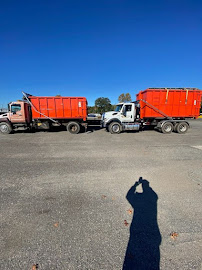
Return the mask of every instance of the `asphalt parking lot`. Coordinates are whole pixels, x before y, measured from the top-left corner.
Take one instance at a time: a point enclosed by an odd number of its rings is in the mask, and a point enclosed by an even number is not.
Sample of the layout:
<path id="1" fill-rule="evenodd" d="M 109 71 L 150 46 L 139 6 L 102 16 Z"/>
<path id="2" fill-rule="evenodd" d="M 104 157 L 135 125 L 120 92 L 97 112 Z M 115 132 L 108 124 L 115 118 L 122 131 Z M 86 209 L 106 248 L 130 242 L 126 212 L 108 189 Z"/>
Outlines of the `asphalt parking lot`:
<path id="1" fill-rule="evenodd" d="M 29 270 L 33 269 L 46 270 L 64 270 L 94 269 L 98 270 L 123 269 L 160 269 L 164 270 L 171 269 L 202 269 L 202 125 L 202 120 L 192 120 L 191 124 L 192 128 L 184 135 L 174 133 L 167 135 L 151 130 L 136 133 L 130 132 L 117 135 L 112 135 L 104 130 L 94 130 L 76 135 L 71 134 L 65 131 L 55 132 L 18 133 L 0 137 L 1 176 L 0 189 L 1 216 L 0 221 L 1 270 Z M 141 178 L 146 180 L 136 187 L 132 185 Z"/>

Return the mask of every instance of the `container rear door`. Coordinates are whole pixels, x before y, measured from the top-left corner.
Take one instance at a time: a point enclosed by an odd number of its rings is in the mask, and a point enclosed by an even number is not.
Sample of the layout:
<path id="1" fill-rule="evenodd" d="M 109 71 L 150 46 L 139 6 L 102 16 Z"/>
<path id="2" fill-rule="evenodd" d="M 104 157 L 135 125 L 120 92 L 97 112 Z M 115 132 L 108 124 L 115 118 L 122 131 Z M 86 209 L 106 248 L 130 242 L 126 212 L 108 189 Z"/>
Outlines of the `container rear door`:
<path id="1" fill-rule="evenodd" d="M 202 100 L 202 91 L 201 93 L 197 93 L 196 100 L 194 100 L 194 109 L 195 117 L 198 117 L 200 115 L 200 111 Z"/>
<path id="2" fill-rule="evenodd" d="M 87 113 L 87 104 L 86 99 L 82 98 L 79 98 L 78 101 L 78 108 L 79 116 L 83 118 L 84 119 L 86 119 Z"/>

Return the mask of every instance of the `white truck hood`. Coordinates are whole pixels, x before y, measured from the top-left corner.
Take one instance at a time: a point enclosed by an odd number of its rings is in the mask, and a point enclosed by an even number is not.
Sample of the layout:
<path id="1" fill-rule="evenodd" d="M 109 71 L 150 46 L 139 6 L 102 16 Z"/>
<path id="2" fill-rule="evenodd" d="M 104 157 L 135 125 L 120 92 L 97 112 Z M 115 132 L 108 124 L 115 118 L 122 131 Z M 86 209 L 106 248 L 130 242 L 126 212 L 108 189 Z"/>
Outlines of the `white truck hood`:
<path id="1" fill-rule="evenodd" d="M 5 113 L 0 115 L 0 119 L 4 118 L 8 118 L 8 113 Z"/>
<path id="2" fill-rule="evenodd" d="M 110 112 L 105 112 L 104 114 L 104 118 L 105 120 L 110 119 L 112 118 L 120 115 L 120 112 L 112 111 L 108 111 Z"/>

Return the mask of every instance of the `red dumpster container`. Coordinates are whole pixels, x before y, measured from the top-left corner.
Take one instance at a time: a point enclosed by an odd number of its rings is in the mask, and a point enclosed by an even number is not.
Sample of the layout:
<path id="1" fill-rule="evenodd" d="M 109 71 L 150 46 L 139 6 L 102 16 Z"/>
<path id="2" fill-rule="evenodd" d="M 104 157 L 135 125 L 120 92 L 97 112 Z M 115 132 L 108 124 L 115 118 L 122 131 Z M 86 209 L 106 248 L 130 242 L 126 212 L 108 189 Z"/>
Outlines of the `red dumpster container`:
<path id="1" fill-rule="evenodd" d="M 43 119 L 47 118 L 42 115 L 43 114 L 54 119 L 81 119 L 85 122 L 87 115 L 87 101 L 85 97 L 41 97 L 29 96 L 29 98 L 34 107 L 34 109 L 32 106 L 32 118 L 35 119 Z"/>
<path id="2" fill-rule="evenodd" d="M 202 93 L 202 91 L 196 88 L 150 88 L 139 92 L 136 96 L 136 100 L 140 100 L 140 118 L 163 118 L 167 117 L 180 118 L 197 118 L 200 113 L 200 108 Z"/>

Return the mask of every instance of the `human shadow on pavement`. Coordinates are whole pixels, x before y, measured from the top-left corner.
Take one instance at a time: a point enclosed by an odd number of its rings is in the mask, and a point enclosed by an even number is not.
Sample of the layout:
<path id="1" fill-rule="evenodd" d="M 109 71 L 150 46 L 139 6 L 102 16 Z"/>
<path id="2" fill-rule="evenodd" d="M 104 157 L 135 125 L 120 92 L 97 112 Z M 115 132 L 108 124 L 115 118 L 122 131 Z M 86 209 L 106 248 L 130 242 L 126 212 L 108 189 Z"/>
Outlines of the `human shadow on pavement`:
<path id="1" fill-rule="evenodd" d="M 130 236 L 127 248 L 123 265 L 123 270 L 159 270 L 160 258 L 160 252 L 161 236 L 157 220 L 157 204 L 158 196 L 150 186 L 148 181 L 141 178 L 131 187 L 126 196 L 126 198 L 133 208 L 134 210 L 132 222 L 130 228 Z M 142 185 L 142 193 L 138 193 L 136 190 L 138 185 Z"/>

